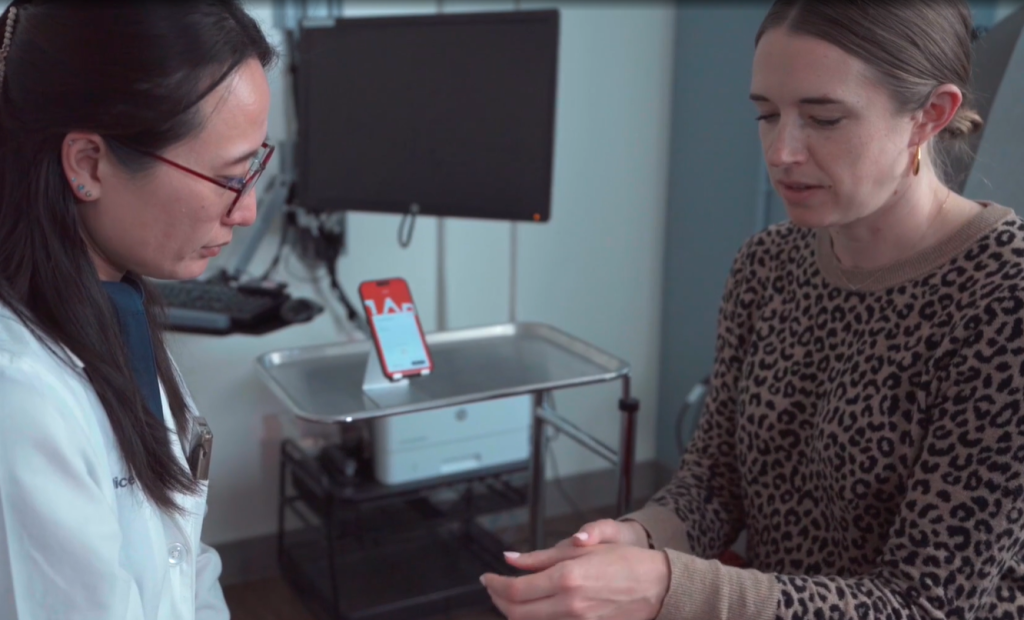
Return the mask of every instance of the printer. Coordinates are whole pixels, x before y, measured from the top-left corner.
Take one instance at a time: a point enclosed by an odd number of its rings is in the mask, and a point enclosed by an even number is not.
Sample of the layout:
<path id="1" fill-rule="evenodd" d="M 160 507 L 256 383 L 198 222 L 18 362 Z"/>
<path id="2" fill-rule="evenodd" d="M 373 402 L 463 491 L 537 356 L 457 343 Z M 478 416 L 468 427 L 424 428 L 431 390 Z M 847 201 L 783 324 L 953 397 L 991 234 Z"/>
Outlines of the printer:
<path id="1" fill-rule="evenodd" d="M 532 397 L 525 395 L 472 403 L 460 406 L 374 419 L 372 423 L 374 477 L 383 484 L 392 485 L 422 481 L 478 469 L 484 469 L 526 460 L 529 456 Z"/>

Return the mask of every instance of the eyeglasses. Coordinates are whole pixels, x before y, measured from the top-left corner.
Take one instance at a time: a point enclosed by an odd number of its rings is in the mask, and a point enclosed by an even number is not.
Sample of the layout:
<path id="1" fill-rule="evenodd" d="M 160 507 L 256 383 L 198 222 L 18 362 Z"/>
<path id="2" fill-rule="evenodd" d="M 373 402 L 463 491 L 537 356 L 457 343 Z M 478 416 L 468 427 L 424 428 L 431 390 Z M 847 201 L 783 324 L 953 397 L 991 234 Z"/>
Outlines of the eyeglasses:
<path id="1" fill-rule="evenodd" d="M 157 154 L 145 151 L 139 151 L 140 153 L 151 157 L 187 173 L 233 192 L 237 194 L 230 206 L 226 216 L 231 215 L 240 200 L 251 191 L 266 168 L 275 150 L 273 145 L 264 142 L 255 156 L 245 177 L 227 180 L 217 179 L 204 174 Z"/>

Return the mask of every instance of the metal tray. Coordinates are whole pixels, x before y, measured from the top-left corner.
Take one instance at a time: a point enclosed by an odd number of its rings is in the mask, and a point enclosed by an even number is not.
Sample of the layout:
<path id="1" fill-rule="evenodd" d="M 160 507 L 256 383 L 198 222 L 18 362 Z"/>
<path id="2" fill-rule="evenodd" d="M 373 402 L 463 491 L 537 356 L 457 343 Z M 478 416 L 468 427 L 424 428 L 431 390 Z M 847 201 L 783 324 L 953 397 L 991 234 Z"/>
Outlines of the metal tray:
<path id="1" fill-rule="evenodd" d="M 517 323 L 432 333 L 427 338 L 434 364 L 434 371 L 430 376 L 410 379 L 407 386 L 363 391 L 363 378 L 373 344 L 368 340 L 321 345 L 268 352 L 255 359 L 262 378 L 295 416 L 313 422 L 347 422 L 459 405 L 479 401 L 611 381 L 627 375 L 630 369 L 627 363 L 549 325 L 537 323 Z"/>

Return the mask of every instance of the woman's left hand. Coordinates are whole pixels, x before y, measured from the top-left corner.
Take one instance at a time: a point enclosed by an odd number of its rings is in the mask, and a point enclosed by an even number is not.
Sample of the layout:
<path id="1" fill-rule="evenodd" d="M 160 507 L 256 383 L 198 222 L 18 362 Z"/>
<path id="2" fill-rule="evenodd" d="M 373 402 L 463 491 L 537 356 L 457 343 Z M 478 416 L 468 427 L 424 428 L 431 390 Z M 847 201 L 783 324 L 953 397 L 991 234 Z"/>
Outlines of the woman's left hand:
<path id="1" fill-rule="evenodd" d="M 520 555 L 507 554 L 509 564 L 533 573 L 515 578 L 486 573 L 481 579 L 495 605 L 510 620 L 561 620 L 565 619 L 652 620 L 658 615 L 669 586 L 670 567 L 665 553 L 619 544 L 603 544 L 589 547 L 562 546 Z"/>

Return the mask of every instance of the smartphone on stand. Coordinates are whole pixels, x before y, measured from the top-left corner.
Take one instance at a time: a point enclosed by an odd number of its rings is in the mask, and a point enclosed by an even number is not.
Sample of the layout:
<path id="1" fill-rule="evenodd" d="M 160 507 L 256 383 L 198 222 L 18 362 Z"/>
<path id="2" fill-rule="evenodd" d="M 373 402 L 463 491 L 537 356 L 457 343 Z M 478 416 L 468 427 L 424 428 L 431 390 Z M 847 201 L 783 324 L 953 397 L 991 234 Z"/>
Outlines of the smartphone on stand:
<path id="1" fill-rule="evenodd" d="M 407 283 L 402 277 L 383 280 L 366 281 L 359 285 L 359 294 L 366 312 L 367 320 L 384 375 L 392 381 L 429 374 L 433 369 L 433 364 L 420 321 Z"/>

